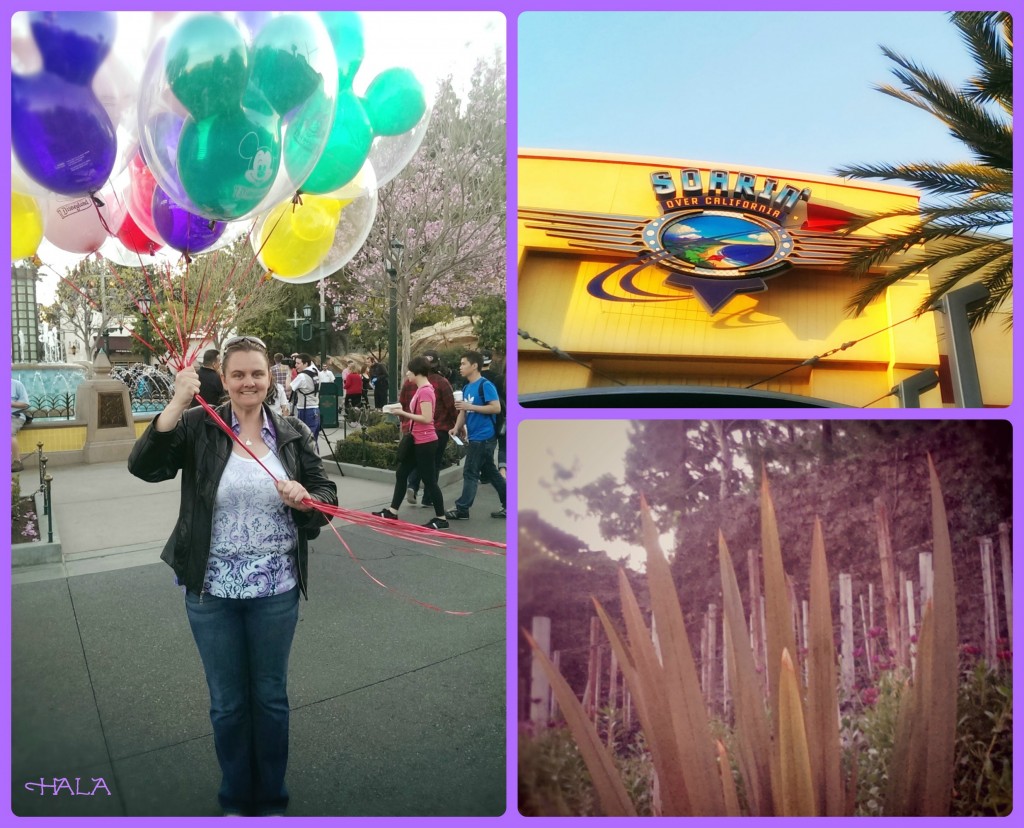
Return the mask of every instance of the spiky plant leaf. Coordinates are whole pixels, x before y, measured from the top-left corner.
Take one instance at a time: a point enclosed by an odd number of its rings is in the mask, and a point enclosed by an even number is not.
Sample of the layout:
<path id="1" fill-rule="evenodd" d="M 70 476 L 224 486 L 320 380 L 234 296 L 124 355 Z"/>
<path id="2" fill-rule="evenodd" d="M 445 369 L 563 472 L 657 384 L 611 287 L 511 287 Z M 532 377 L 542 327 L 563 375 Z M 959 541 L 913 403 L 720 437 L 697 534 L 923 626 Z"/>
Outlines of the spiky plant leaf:
<path id="1" fill-rule="evenodd" d="M 765 616 L 767 645 L 766 662 L 769 678 L 770 707 L 772 712 L 773 736 L 777 747 L 779 739 L 780 705 L 779 685 L 783 650 L 796 651 L 791 609 L 785 571 L 783 567 L 776 515 L 767 476 L 763 474 L 761 493 L 761 529 L 765 600 Z M 781 804 L 778 798 L 780 787 L 778 753 L 777 749 L 770 754 L 770 768 L 773 789 L 776 793 L 774 803 L 775 813 L 781 813 Z"/>
<path id="2" fill-rule="evenodd" d="M 658 541 L 658 534 L 646 503 L 642 500 L 641 517 L 643 542 L 647 552 L 647 573 L 652 606 L 663 657 L 665 688 L 685 778 L 686 787 L 693 815 L 722 814 L 724 807 L 721 784 L 718 778 L 713 744 L 706 710 L 691 649 L 671 572 Z"/>
<path id="3" fill-rule="evenodd" d="M 841 776 L 841 755 L 838 726 L 836 656 L 834 644 L 828 569 L 820 520 L 816 519 L 813 530 L 810 578 L 808 664 L 808 708 L 807 729 L 815 791 L 824 816 L 842 816 L 845 811 L 845 799 Z"/>
<path id="4" fill-rule="evenodd" d="M 719 561 L 722 586 L 723 618 L 725 624 L 731 687 L 735 688 L 733 699 L 738 762 L 743 779 L 751 815 L 770 816 L 773 812 L 770 766 L 771 743 L 764 699 L 757 689 L 762 681 L 756 670 L 741 598 L 734 567 L 724 536 L 719 532 Z"/>
<path id="5" fill-rule="evenodd" d="M 740 816 L 741 812 L 736 788 L 728 755 L 725 746 L 721 740 L 716 740 L 719 769 L 721 777 L 725 806 L 725 816 Z"/>
<path id="6" fill-rule="evenodd" d="M 933 596 L 926 609 L 919 639 L 916 670 L 912 687 L 901 700 L 891 766 L 902 771 L 890 775 L 885 807 L 886 814 L 906 816 L 947 816 L 949 812 L 953 787 L 958 667 L 956 604 L 951 545 L 947 516 L 940 484 L 930 455 L 929 472 L 932 505 L 933 543 Z"/>
<path id="7" fill-rule="evenodd" d="M 668 691 L 663 667 L 654 647 L 650 631 L 646 626 L 634 593 L 624 573 L 620 570 L 619 584 L 624 617 L 636 679 L 634 694 L 639 716 L 650 724 L 644 724 L 644 732 L 652 751 L 652 761 L 657 761 L 655 767 L 658 773 L 663 812 L 679 815 L 686 815 L 692 813 L 687 788 L 687 778 L 682 766 L 680 748 L 675 736 L 671 710 L 666 697 Z"/>
<path id="8" fill-rule="evenodd" d="M 524 628 L 522 631 L 546 675 L 590 774 L 603 811 L 608 816 L 637 816 L 636 812 L 610 754 L 601 742 L 595 729 L 575 694 L 529 633 Z"/>
<path id="9" fill-rule="evenodd" d="M 817 812 L 799 683 L 788 650 L 783 650 L 780 666 L 779 711 L 779 744 L 780 766 L 778 799 L 780 804 L 778 811 L 780 816 L 816 816 Z"/>

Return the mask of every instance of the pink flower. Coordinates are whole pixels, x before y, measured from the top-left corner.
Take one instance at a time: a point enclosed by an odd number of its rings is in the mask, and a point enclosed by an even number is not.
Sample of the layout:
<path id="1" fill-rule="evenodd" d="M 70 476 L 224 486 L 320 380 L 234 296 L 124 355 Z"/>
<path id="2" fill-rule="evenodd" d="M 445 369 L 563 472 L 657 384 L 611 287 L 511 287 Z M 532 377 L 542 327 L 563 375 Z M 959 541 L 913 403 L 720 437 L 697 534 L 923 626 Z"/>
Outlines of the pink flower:
<path id="1" fill-rule="evenodd" d="M 875 687 L 868 687 L 861 692 L 861 699 L 864 705 L 873 706 L 879 697 L 879 690 Z"/>

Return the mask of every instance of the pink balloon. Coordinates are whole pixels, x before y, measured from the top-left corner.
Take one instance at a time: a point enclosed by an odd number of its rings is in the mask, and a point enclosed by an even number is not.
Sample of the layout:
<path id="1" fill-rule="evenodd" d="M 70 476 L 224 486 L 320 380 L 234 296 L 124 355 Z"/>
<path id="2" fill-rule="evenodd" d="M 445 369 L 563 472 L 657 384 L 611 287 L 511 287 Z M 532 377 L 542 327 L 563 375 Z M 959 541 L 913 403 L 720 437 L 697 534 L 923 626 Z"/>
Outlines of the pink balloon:
<path id="1" fill-rule="evenodd" d="M 81 254 L 89 254 L 97 251 L 108 237 L 108 214 L 105 207 L 98 207 L 90 197 L 67 197 L 53 196 L 46 201 L 44 212 L 45 238 L 53 245 L 67 252 Z"/>

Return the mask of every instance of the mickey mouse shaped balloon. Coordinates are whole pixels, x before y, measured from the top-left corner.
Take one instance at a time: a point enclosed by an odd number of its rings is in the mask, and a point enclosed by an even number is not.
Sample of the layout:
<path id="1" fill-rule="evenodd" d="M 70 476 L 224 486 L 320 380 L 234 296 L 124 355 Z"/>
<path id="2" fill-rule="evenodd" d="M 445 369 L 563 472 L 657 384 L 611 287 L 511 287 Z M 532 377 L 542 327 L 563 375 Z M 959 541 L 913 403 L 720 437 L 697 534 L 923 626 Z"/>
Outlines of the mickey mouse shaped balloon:
<path id="1" fill-rule="evenodd" d="M 192 214 L 221 221 L 238 220 L 294 194 L 297 187 L 282 165 L 306 176 L 322 152 L 330 123 L 314 116 L 323 96 L 333 104 L 336 63 L 325 28 L 314 14 L 288 13 L 268 17 L 253 35 L 251 21 L 244 25 L 227 14 L 207 13 L 186 16 L 154 49 L 146 68 L 139 105 L 140 143 L 154 178 L 169 199 Z M 288 159 L 288 146 L 302 145 L 302 158 Z"/>
<path id="2" fill-rule="evenodd" d="M 111 47 L 116 31 L 116 16 L 109 12 L 34 12 L 30 14 L 31 32 L 42 58 L 42 70 L 28 75 L 11 74 L 11 133 L 13 150 L 24 172 L 49 191 L 69 197 L 95 194 L 110 177 L 116 158 L 116 132 L 109 116 L 91 87 L 92 80 Z"/>

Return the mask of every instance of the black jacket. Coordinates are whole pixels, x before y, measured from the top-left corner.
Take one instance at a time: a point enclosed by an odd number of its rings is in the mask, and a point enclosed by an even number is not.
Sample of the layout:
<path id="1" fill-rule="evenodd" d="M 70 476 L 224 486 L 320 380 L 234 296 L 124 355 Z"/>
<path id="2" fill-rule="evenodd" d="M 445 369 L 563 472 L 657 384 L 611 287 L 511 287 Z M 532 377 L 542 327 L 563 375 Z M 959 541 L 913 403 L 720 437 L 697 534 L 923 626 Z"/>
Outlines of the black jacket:
<path id="1" fill-rule="evenodd" d="M 216 406 L 226 399 L 226 393 L 219 372 L 202 365 L 197 368 L 197 375 L 200 381 L 200 388 L 199 393 L 209 405 Z M 190 407 L 199 407 L 199 403 L 193 399 Z"/>
<path id="2" fill-rule="evenodd" d="M 178 522 L 160 557 L 173 568 L 180 582 L 195 594 L 201 594 L 209 556 L 215 495 L 232 449 L 232 441 L 200 407 L 186 410 L 173 431 L 156 432 L 155 419 L 135 444 L 128 461 L 129 472 L 148 482 L 158 482 L 175 478 L 179 469 L 183 472 Z M 265 406 L 277 433 L 277 455 L 290 478 L 299 481 L 314 499 L 333 505 L 338 503 L 336 484 L 327 477 L 307 426 L 295 417 L 283 417 Z M 300 587 L 305 597 L 308 578 L 308 555 L 307 538 L 316 538 L 320 527 L 329 522 L 329 517 L 318 511 L 293 511 L 292 515 L 299 530 L 297 556 Z M 230 402 L 215 409 L 225 422 L 232 423 Z"/>

